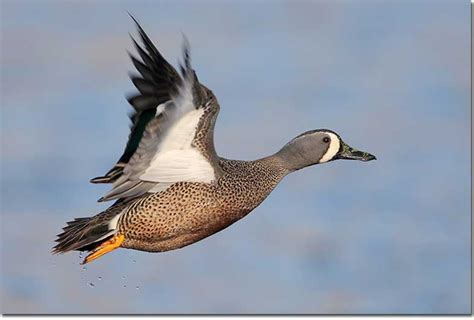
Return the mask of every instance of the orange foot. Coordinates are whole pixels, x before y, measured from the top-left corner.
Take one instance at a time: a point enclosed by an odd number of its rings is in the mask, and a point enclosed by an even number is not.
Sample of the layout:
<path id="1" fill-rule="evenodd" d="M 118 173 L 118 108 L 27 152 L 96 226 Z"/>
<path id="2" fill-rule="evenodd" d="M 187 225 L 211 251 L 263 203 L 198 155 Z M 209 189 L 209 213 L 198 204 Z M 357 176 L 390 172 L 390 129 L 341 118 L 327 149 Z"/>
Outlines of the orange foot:
<path id="1" fill-rule="evenodd" d="M 117 234 L 113 236 L 113 237 L 106 241 L 102 243 L 97 247 L 94 249 L 87 255 L 82 263 L 82 265 L 86 264 L 100 257 L 105 254 L 118 248 L 124 241 L 125 237 L 121 234 Z"/>

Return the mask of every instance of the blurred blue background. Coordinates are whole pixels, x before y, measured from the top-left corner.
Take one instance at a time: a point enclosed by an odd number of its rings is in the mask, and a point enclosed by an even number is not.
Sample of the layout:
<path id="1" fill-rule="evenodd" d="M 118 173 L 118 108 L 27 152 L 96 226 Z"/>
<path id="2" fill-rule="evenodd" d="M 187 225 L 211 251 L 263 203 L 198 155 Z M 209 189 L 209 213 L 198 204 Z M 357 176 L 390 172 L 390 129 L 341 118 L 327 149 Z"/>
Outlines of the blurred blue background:
<path id="1" fill-rule="evenodd" d="M 5 1 L 1 1 L 2 52 L 1 111 L 2 313 L 470 313 L 470 106 L 469 51 L 470 5 L 468 1 L 214 1 Z M 314 128 L 332 128 L 350 145 L 375 154 L 379 161 L 367 163 L 343 161 L 308 168 L 287 177 L 262 205 L 244 219 L 218 234 L 180 250 L 158 254 L 119 249 L 82 269 L 77 252 L 54 257 L 50 253 L 54 238 L 66 221 L 76 217 L 93 215 L 108 206 L 95 202 L 109 187 L 89 184 L 87 180 L 108 170 L 121 154 L 128 134 L 128 106 L 123 93 L 134 92 L 126 72 L 133 69 L 125 50 L 133 51 L 128 33 L 137 34 L 127 12 L 134 14 L 168 60 L 175 65 L 180 55 L 182 30 L 191 41 L 194 66 L 202 82 L 214 90 L 222 107 L 216 127 L 216 149 L 226 158 L 253 159 L 273 153 L 297 134 Z"/>

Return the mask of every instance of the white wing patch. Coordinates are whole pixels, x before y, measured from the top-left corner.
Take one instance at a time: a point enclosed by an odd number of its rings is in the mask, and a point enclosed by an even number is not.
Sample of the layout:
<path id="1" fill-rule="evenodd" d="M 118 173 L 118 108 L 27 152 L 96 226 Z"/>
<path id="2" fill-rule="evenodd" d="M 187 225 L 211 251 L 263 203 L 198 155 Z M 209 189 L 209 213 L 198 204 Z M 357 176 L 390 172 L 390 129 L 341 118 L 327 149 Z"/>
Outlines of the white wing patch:
<path id="1" fill-rule="evenodd" d="M 186 150 L 173 150 L 160 155 L 153 161 L 156 161 L 156 165 L 152 164 L 140 178 L 141 181 L 162 182 L 175 182 L 179 181 L 198 182 L 204 182 L 209 183 L 215 180 L 214 170 L 207 160 L 201 154 L 196 148 L 191 148 Z"/>
<path id="2" fill-rule="evenodd" d="M 198 123 L 203 113 L 203 109 L 198 109 L 187 113 L 171 128 L 160 146 L 160 148 L 153 158 L 149 166 L 140 177 L 140 180 L 154 182 L 175 182 L 179 181 L 198 182 L 211 182 L 215 179 L 214 170 L 206 158 L 195 148 L 192 145 Z"/>
<path id="3" fill-rule="evenodd" d="M 205 111 L 201 108 L 197 109 L 193 104 L 192 87 L 191 80 L 185 78 L 183 84 L 179 89 L 178 95 L 158 107 L 156 116 L 163 116 L 162 122 L 156 127 L 152 120 L 149 124 L 137 150 L 124 169 L 124 174 L 113 184 L 113 188 L 101 200 L 136 197 L 147 192 L 161 192 L 174 183 L 183 181 L 190 182 L 200 182 L 209 183 L 215 180 L 215 170 L 206 158 L 192 145 L 199 122 Z"/>
<path id="4" fill-rule="evenodd" d="M 170 150 L 179 150 L 186 149 L 190 148 L 195 135 L 198 123 L 200 119 L 204 112 L 203 109 L 199 109 L 190 111 L 185 114 L 179 119 L 176 122 L 168 131 L 165 137 L 161 143 L 159 150 L 155 158 L 161 153 L 165 153 Z M 153 158 L 151 166 L 153 166 L 154 159 Z"/>

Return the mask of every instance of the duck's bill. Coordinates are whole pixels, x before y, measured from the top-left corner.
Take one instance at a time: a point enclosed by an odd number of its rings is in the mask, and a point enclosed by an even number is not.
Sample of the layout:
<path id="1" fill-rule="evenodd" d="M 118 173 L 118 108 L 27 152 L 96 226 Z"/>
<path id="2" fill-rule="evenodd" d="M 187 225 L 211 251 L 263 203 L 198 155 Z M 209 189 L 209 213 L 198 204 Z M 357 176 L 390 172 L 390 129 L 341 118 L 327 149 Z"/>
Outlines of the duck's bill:
<path id="1" fill-rule="evenodd" d="M 336 159 L 356 160 L 363 161 L 368 162 L 366 161 L 376 160 L 375 156 L 369 153 L 357 150 L 351 147 L 344 143 L 343 143 L 342 147 L 338 154 L 336 155 Z"/>

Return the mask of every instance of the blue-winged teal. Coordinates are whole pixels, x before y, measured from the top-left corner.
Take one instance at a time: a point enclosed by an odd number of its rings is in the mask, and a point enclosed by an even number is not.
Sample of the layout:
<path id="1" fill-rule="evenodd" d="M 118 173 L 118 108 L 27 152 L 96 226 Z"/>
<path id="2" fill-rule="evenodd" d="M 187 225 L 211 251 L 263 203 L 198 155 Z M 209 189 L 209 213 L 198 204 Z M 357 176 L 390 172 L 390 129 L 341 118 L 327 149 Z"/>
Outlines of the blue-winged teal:
<path id="1" fill-rule="evenodd" d="M 98 201 L 117 200 L 111 207 L 93 217 L 79 218 L 67 223 L 63 233 L 59 234 L 52 252 L 61 253 L 73 250 L 91 251 L 83 263 L 87 263 L 118 247 L 154 252 L 168 251 L 186 246 L 209 236 L 227 227 L 245 216 L 262 202 L 274 188 L 287 174 L 305 167 L 340 159 L 368 161 L 376 159 L 373 155 L 353 149 L 343 142 L 338 134 L 330 130 L 315 130 L 306 132 L 296 137 L 275 154 L 255 161 L 227 160 L 216 155 L 213 140 L 214 126 L 219 110 L 219 104 L 212 91 L 200 83 L 190 63 L 189 47 L 186 40 L 184 47 L 184 60 L 180 68 L 181 75 L 167 62 L 152 43 L 139 24 L 135 20 L 143 47 L 133 40 L 141 60 L 130 57 L 139 74 L 130 77 L 139 93 L 127 99 L 133 108 L 131 133 L 124 152 L 115 166 L 103 176 L 92 179 L 92 183 L 112 183 L 112 189 Z"/>

